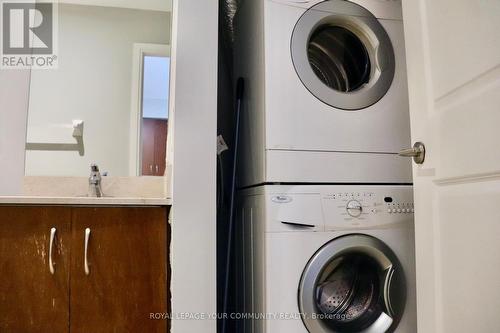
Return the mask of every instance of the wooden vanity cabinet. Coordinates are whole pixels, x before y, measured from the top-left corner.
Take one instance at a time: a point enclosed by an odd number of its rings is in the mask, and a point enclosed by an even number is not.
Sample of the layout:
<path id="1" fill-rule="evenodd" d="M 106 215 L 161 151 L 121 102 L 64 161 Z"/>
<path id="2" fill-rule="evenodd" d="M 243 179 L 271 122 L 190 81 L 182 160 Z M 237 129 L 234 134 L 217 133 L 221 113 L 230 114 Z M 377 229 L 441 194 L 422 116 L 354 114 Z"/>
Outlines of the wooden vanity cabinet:
<path id="1" fill-rule="evenodd" d="M 0 207 L 0 267 L 2 275 L 0 286 L 0 332 L 86 332 L 168 332 L 169 323 L 164 320 L 150 320 L 150 313 L 169 313 L 169 272 L 168 258 L 169 232 L 167 218 L 168 209 L 159 207 L 77 207 L 73 208 L 55 207 Z M 54 274 L 50 272 L 48 255 L 49 251 L 50 231 L 53 227 L 57 229 L 53 252 Z M 87 243 L 85 235 L 87 230 L 90 231 Z M 85 263 L 87 257 L 87 272 Z"/>

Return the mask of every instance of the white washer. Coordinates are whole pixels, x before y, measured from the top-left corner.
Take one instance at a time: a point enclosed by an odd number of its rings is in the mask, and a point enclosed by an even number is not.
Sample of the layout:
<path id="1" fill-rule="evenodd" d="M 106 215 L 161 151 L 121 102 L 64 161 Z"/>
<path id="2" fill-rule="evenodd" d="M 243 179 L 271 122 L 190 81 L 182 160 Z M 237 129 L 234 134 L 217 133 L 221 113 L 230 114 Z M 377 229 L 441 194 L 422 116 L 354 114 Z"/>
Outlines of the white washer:
<path id="1" fill-rule="evenodd" d="M 410 132 L 403 24 L 400 0 L 330 0 L 326 1 L 288 0 L 254 0 L 243 1 L 236 17 L 235 74 L 246 79 L 247 86 L 242 121 L 243 168 L 241 186 L 269 183 L 317 183 L 411 183 L 411 165 L 409 161 L 398 157 L 397 152 L 410 145 Z"/>
<path id="2" fill-rule="evenodd" d="M 237 261 L 241 266 L 237 267 L 240 295 L 241 312 L 255 315 L 244 322 L 239 332 L 250 333 L 343 333 L 348 332 L 381 333 L 388 332 L 417 333 L 416 311 L 413 206 L 412 186 L 336 186 L 324 185 L 320 186 L 265 186 L 242 191 L 239 196 L 237 242 L 240 246 Z M 342 294 L 342 289 L 335 282 L 340 276 L 352 282 L 353 290 L 349 300 L 344 303 L 342 309 L 335 307 L 335 300 L 325 296 Z M 332 311 L 324 310 L 326 305 L 331 307 Z M 351 279 L 354 275 L 357 282 Z"/>

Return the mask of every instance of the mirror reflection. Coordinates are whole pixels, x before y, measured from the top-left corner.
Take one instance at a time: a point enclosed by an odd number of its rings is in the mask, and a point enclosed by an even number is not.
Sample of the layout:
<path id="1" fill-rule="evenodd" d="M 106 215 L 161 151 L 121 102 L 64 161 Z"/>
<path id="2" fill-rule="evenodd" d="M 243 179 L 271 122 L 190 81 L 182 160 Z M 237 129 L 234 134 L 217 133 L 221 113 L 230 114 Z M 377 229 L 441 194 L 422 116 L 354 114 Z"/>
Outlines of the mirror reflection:
<path id="1" fill-rule="evenodd" d="M 96 0 L 74 1 L 59 1 L 57 47 L 58 67 L 54 69 L 32 69 L 29 102 L 26 154 L 26 176 L 89 176 L 90 164 L 97 163 L 103 175 L 114 176 L 163 176 L 165 172 L 169 113 L 170 45 L 171 1 L 159 0 L 136 1 L 120 0 Z"/>

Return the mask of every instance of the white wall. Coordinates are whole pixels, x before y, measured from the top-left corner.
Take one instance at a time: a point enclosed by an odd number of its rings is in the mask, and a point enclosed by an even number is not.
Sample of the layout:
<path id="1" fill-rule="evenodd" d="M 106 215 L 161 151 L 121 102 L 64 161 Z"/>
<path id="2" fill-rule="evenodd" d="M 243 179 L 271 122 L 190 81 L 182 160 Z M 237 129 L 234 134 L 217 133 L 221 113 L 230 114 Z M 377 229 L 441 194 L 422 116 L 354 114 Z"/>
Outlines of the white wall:
<path id="1" fill-rule="evenodd" d="M 0 70 L 0 161 L 1 165 L 0 170 L 0 196 L 5 196 L 18 195 L 22 193 L 22 188 L 24 172 L 24 152 L 26 132 L 26 118 L 28 105 L 29 83 L 29 71 L 25 70 Z"/>
<path id="2" fill-rule="evenodd" d="M 59 0 L 59 3 L 69 3 L 82 5 L 101 6 L 114 7 L 139 9 L 150 10 L 171 11 L 172 5 L 172 0 Z M 41 2 L 40 0 L 37 1 Z"/>
<path id="3" fill-rule="evenodd" d="M 171 107 L 173 111 L 174 133 L 173 147 L 174 145 L 172 240 L 172 312 L 177 313 L 216 313 L 216 160 L 218 37 L 218 0 L 174 0 L 173 16 L 172 70 Z M 172 325 L 172 333 L 185 333 L 189 332 L 216 333 L 216 322 L 207 320 L 173 320 Z"/>
<path id="4" fill-rule="evenodd" d="M 26 70 L 4 70 L 0 69 L 0 161 L 1 165 L 0 170 L 0 196 L 8 196 L 21 194 L 23 189 L 24 164 L 25 152 L 24 152 L 26 132 L 26 120 L 28 104 L 29 86 L 30 72 Z M 5 0 L 0 0 L 1 6 Z"/>
<path id="5" fill-rule="evenodd" d="M 146 56 L 144 59 L 143 76 L 143 93 L 142 97 L 143 101 L 143 118 L 168 119 L 169 94 L 170 86 L 170 56 L 166 57 L 160 57 L 156 56 L 150 57 Z"/>
<path id="6" fill-rule="evenodd" d="M 99 163 L 102 171 L 108 171 L 110 176 L 129 176 L 129 152 L 132 66 L 133 58 L 133 43 L 170 44 L 170 13 L 129 9 L 64 4 L 59 6 L 59 68 L 55 70 L 32 70 L 30 105 L 28 124 L 28 142 L 41 143 L 76 143 L 72 136 L 71 123 L 73 119 L 81 119 L 85 121 L 84 136 L 85 156 L 81 157 L 76 151 L 66 152 L 28 151 L 26 161 L 26 174 L 32 176 L 88 176 L 90 163 Z"/>

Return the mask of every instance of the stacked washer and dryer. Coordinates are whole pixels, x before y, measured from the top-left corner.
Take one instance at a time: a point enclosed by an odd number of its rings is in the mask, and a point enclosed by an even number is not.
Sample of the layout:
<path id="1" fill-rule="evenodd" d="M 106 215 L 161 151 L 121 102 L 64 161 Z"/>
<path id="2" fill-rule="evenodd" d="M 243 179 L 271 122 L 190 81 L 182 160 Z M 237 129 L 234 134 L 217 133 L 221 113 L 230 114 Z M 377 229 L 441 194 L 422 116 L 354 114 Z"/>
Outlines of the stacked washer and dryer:
<path id="1" fill-rule="evenodd" d="M 236 230 L 237 255 L 241 266 L 237 267 L 240 311 L 247 314 L 239 333 L 341 333 L 349 332 L 382 333 L 387 332 L 416 333 L 416 307 L 412 179 L 410 161 L 398 156 L 399 149 L 410 145 L 410 133 L 404 39 L 401 3 L 397 0 L 243 0 L 235 19 L 235 74 L 245 79 L 247 88 L 241 116 L 241 154 L 239 158 L 239 187 Z"/>

